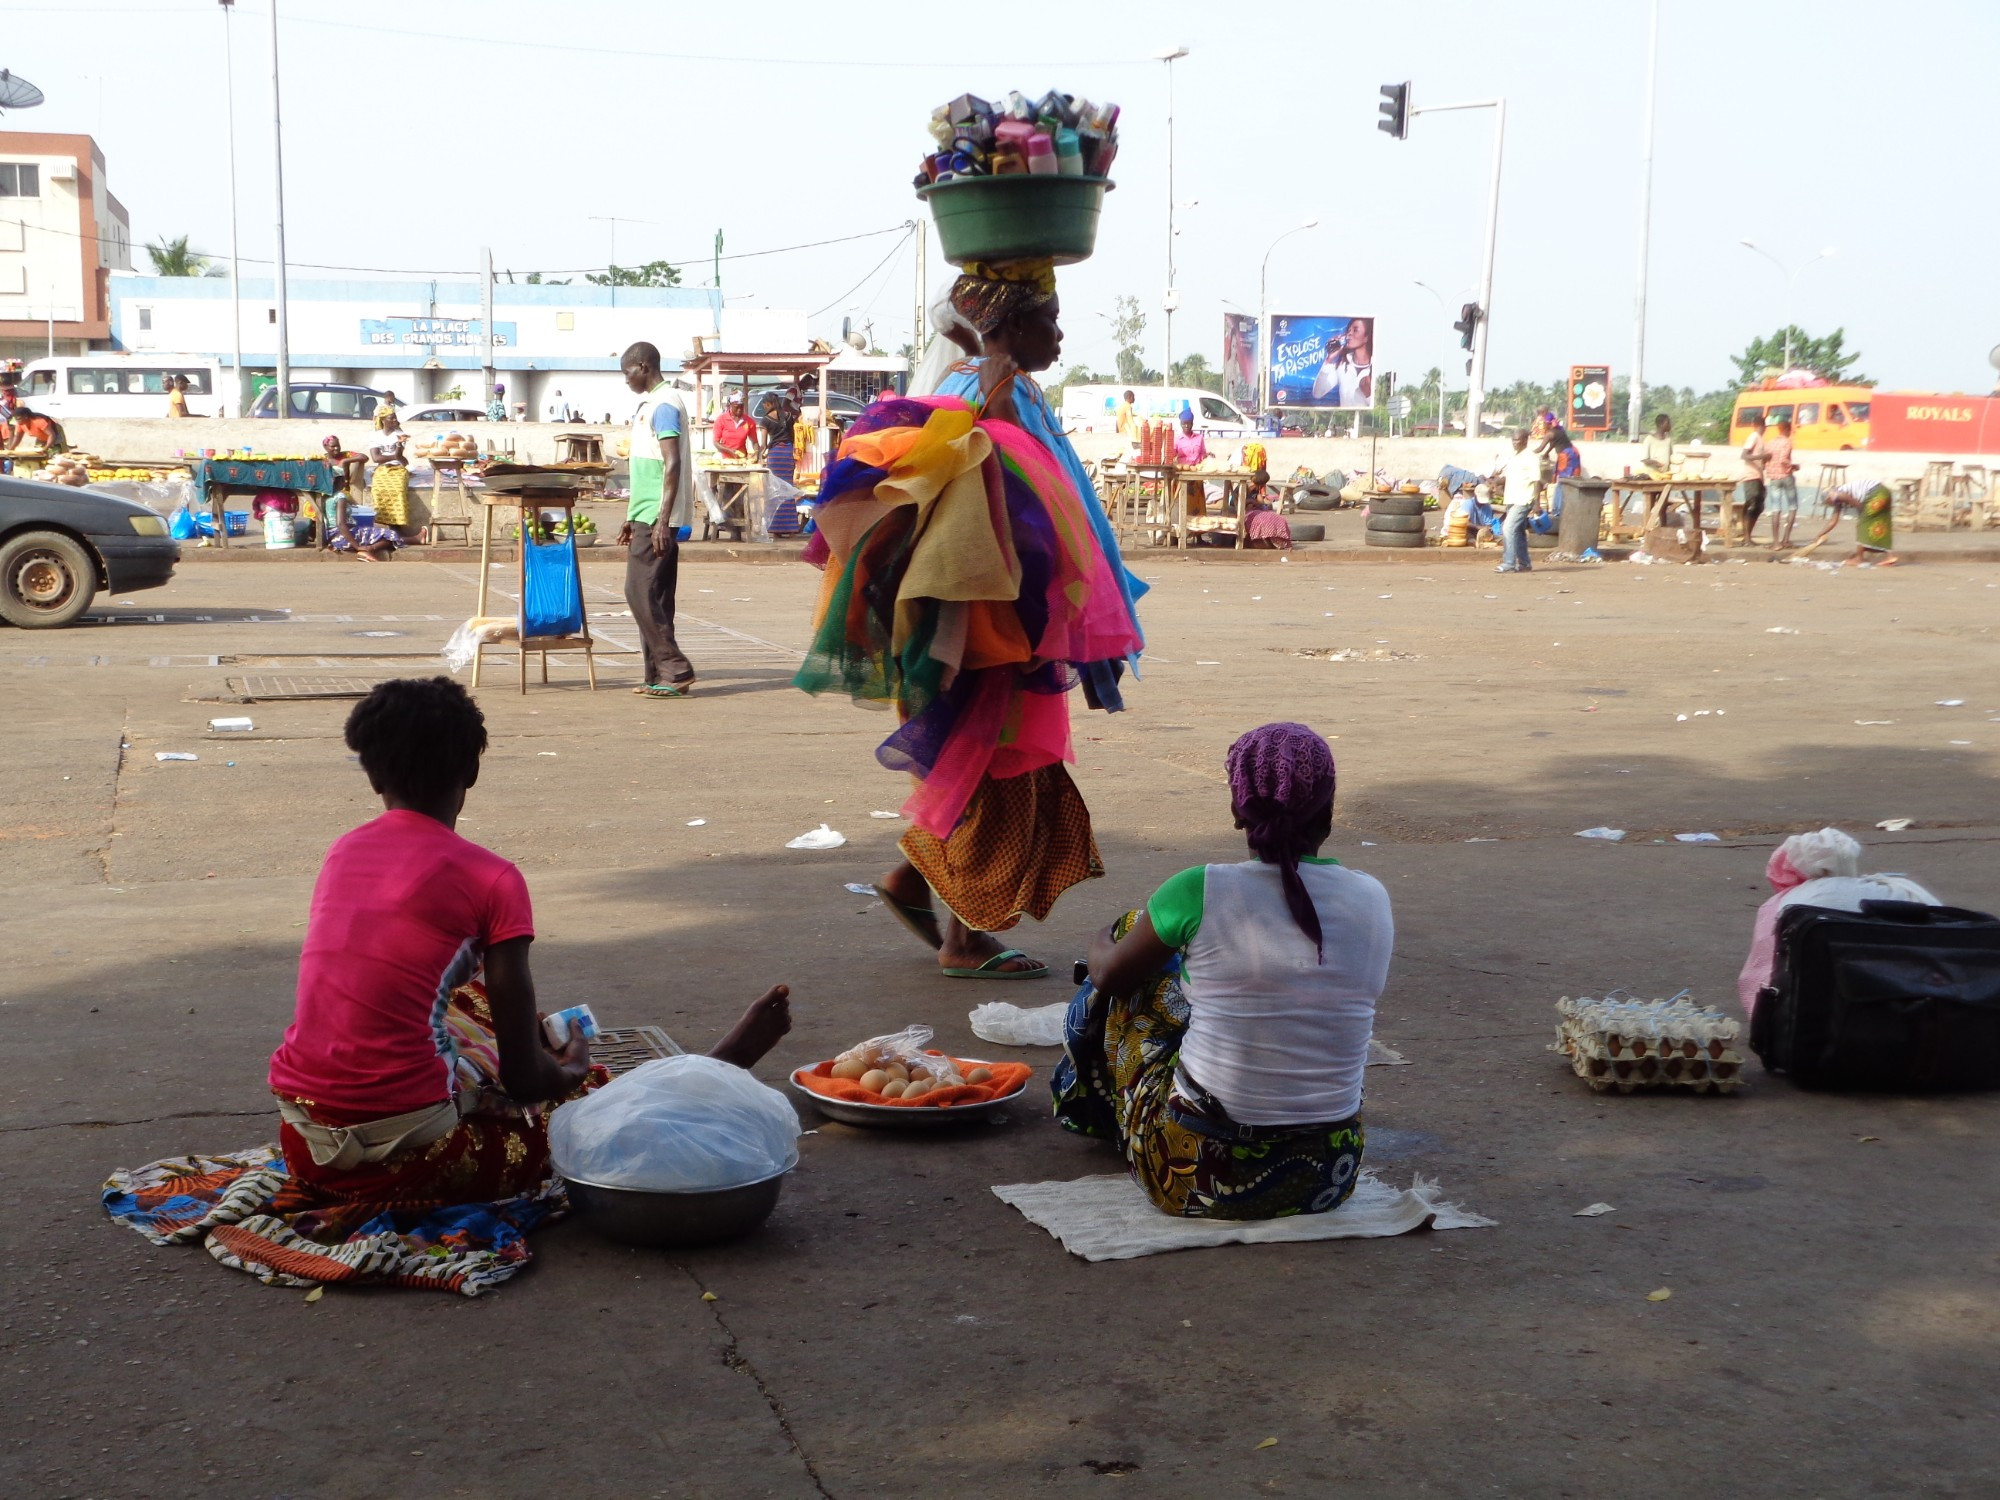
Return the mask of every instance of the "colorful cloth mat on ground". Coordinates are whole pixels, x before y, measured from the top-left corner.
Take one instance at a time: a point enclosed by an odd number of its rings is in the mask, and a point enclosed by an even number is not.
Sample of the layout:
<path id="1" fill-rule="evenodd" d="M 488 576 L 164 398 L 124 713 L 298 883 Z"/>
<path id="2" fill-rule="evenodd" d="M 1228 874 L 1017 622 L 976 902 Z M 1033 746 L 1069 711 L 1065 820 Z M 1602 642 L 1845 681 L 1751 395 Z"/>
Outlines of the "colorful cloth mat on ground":
<path id="1" fill-rule="evenodd" d="M 107 1212 L 159 1246 L 201 1242 L 221 1264 L 253 1274 L 267 1285 L 374 1284 L 427 1288 L 475 1296 L 510 1279 L 533 1259 L 525 1236 L 568 1212 L 568 1199 L 561 1179 L 549 1178 L 531 1192 L 496 1202 L 379 1213 L 342 1234 L 326 1234 L 318 1207 L 296 1192 L 278 1146 L 269 1144 L 239 1152 L 169 1159 L 113 1174 L 104 1185 L 103 1202 Z"/>

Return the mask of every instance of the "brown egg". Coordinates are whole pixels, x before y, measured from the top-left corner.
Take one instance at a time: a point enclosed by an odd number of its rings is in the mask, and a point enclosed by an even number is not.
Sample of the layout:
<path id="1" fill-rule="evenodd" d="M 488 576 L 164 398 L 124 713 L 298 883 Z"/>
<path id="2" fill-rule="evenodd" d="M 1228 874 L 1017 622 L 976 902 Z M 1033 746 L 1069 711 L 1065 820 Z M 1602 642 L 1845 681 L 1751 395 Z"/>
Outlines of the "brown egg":
<path id="1" fill-rule="evenodd" d="M 923 1097 L 931 1091 L 932 1085 L 927 1079 L 909 1083 L 901 1096 L 906 1099 L 915 1099 Z"/>
<path id="2" fill-rule="evenodd" d="M 911 1070 L 899 1061 L 890 1061 L 884 1065 L 884 1069 L 893 1078 L 906 1083 L 914 1076 L 922 1076 L 920 1070 Z"/>
<path id="3" fill-rule="evenodd" d="M 857 1080 L 863 1077 L 869 1070 L 865 1061 L 859 1058 L 843 1057 L 835 1062 L 830 1071 L 833 1078 L 848 1080 Z"/>
<path id="4" fill-rule="evenodd" d="M 966 1082 L 972 1084 L 982 1084 L 990 1082 L 993 1076 L 990 1069 L 983 1067 L 974 1067 L 966 1076 Z"/>
<path id="5" fill-rule="evenodd" d="M 871 1069 L 863 1074 L 858 1081 L 863 1089 L 870 1092 L 880 1093 L 885 1085 L 893 1081 L 889 1074 L 878 1069 Z"/>
<path id="6" fill-rule="evenodd" d="M 903 1081 L 891 1079 L 880 1091 L 885 1099 L 894 1099 L 900 1097 L 905 1093 L 907 1085 Z"/>

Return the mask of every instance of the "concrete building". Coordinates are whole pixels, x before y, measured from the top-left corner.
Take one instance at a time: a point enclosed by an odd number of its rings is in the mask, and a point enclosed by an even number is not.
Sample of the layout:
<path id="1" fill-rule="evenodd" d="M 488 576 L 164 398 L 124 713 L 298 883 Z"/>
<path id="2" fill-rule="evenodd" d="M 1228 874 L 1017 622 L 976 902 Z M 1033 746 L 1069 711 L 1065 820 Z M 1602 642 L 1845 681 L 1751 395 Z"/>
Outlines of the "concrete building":
<path id="1" fill-rule="evenodd" d="M 24 359 L 48 353 L 81 353 L 111 337 L 110 274 L 131 270 L 129 220 L 124 208 L 108 190 L 104 158 L 90 136 L 0 130 L 0 358 Z"/>
<path id="2" fill-rule="evenodd" d="M 802 311 L 723 309 L 714 290 L 501 283 L 494 285 L 493 363 L 510 407 L 522 403 L 536 420 L 556 392 L 591 419 L 624 419 L 633 406 L 618 369 L 623 349 L 640 340 L 657 345 L 667 371 L 677 370 L 696 337 L 720 330 L 725 348 L 768 352 L 807 348 L 806 316 Z M 481 287 L 477 280 L 304 280 L 294 277 L 287 288 L 292 382 L 338 382 L 392 390 L 405 404 L 462 398 L 484 404 L 481 371 L 487 349 Z M 203 355 L 229 366 L 234 342 L 233 307 L 227 279 L 123 275 L 111 279 L 108 348 Z M 275 374 L 277 326 L 273 279 L 245 277 L 241 291 L 244 369 L 252 374 Z"/>

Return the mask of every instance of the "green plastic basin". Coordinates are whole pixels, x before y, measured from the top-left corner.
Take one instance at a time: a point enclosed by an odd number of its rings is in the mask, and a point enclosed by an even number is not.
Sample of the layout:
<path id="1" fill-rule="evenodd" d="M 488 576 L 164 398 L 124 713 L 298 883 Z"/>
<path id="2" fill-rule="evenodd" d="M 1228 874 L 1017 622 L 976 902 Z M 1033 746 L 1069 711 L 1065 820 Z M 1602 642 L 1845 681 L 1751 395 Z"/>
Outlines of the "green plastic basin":
<path id="1" fill-rule="evenodd" d="M 959 266 L 971 261 L 1004 261 L 1047 257 L 1062 265 L 1081 262 L 1093 254 L 1104 194 L 1115 185 L 1107 178 L 1020 174 L 994 177 L 962 178 L 917 189 L 932 211 L 946 260 Z"/>

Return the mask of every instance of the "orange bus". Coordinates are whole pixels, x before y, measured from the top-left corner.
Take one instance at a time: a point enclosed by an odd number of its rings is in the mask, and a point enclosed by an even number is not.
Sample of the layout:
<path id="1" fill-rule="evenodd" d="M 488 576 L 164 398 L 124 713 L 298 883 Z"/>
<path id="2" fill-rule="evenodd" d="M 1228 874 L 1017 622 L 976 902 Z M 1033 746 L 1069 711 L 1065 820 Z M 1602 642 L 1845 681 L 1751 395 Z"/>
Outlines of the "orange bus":
<path id="1" fill-rule="evenodd" d="M 1779 388 L 1769 383 L 1740 391 L 1731 417 L 1730 444 L 1740 449 L 1749 439 L 1750 425 L 1760 414 L 1773 429 L 1780 420 L 1792 421 L 1794 449 L 1840 450 L 1869 448 L 1874 389 L 1869 386 L 1828 384 Z"/>

